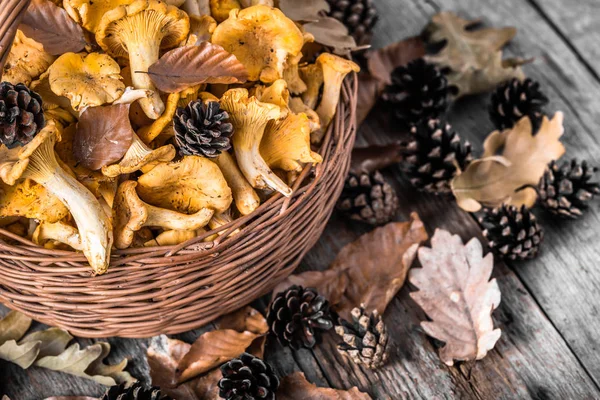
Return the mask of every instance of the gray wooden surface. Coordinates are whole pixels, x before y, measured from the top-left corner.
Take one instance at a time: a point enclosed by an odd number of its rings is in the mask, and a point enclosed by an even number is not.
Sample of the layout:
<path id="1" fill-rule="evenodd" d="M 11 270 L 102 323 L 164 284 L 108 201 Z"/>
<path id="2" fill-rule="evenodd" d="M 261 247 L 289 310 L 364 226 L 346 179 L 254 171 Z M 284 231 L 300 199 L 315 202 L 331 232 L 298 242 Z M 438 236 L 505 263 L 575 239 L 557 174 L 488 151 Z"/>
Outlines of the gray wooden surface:
<path id="1" fill-rule="evenodd" d="M 497 263 L 495 271 L 502 293 L 502 303 L 494 315 L 495 322 L 503 331 L 500 341 L 483 361 L 448 367 L 439 361 L 435 344 L 419 330 L 419 322 L 426 317 L 409 297 L 410 287 L 405 286 L 391 303 L 385 315 L 393 340 L 390 363 L 379 372 L 371 372 L 353 365 L 336 353 L 334 336 L 326 336 L 323 345 L 313 350 L 289 351 L 272 342 L 267 345 L 267 358 L 281 376 L 297 370 L 304 371 L 309 380 L 321 386 L 344 388 L 355 386 L 370 393 L 374 399 L 600 399 L 600 322 L 598 315 L 600 304 L 600 269 L 596 267 L 600 258 L 600 206 L 595 204 L 583 221 L 559 222 L 537 213 L 547 233 L 542 255 L 534 261 L 508 265 Z M 551 100 L 549 110 L 565 112 L 567 158 L 578 157 L 600 165 L 600 51 L 600 2 L 593 0 L 376 0 L 381 16 L 373 46 L 379 47 L 418 33 L 431 16 L 441 10 L 452 10 L 467 18 L 482 18 L 486 24 L 496 26 L 511 25 L 518 28 L 518 36 L 506 50 L 507 56 L 535 57 L 535 62 L 525 67 L 526 74 L 539 81 Z M 25 371 L 0 360 L 0 394 L 6 392 L 14 400 L 39 400 L 51 395 L 100 395 L 104 388 L 89 381 L 36 368 Z M 393 177 L 402 202 L 402 211 L 397 219 L 404 220 L 412 210 L 418 211 L 430 232 L 439 227 L 458 233 L 465 239 L 480 235 L 480 230 L 472 218 L 448 201 L 416 192 L 402 180 L 398 171 L 389 171 L 388 176 Z M 305 259 L 299 270 L 325 269 L 341 247 L 368 230 L 364 227 L 334 217 L 321 240 Z M 450 119 L 457 131 L 479 150 L 483 139 L 493 128 L 487 117 L 487 95 L 463 100 L 453 106 Z M 136 378 L 147 379 L 147 367 L 144 358 L 147 340 L 125 340 L 107 339 L 113 346 L 112 361 L 126 356 L 132 362 L 129 369 Z M 394 138 L 393 130 L 381 115 L 371 115 L 360 131 L 358 144 L 385 144 Z M 201 331 L 179 335 L 191 342 Z"/>

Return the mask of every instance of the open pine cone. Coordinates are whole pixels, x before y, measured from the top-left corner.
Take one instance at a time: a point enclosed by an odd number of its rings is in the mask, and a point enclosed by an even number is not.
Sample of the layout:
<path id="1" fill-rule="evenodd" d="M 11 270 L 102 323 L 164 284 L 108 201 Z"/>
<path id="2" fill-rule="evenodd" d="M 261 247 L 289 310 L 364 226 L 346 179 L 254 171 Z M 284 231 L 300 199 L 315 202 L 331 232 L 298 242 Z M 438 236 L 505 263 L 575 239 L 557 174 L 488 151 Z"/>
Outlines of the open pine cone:
<path id="1" fill-rule="evenodd" d="M 279 380 L 268 363 L 248 353 L 244 353 L 239 357 L 227 362 L 221 366 L 221 370 L 223 377 L 218 384 L 220 397 L 227 400 L 274 400 L 276 391 L 279 386 Z"/>
<path id="2" fill-rule="evenodd" d="M 528 116 L 531 121 L 533 134 L 537 133 L 541 124 L 544 113 L 544 107 L 548 104 L 548 99 L 541 91 L 539 87 L 539 83 L 529 79 L 522 81 L 515 78 L 504 84 L 499 86 L 491 96 L 491 103 L 489 111 L 490 117 L 496 128 L 501 130 L 512 128 L 523 116 Z"/>
<path id="3" fill-rule="evenodd" d="M 330 10 L 329 15 L 343 23 L 348 29 L 351 36 L 353 36 L 358 46 L 370 44 L 373 33 L 373 29 L 378 20 L 377 11 L 373 0 L 327 0 L 330 6 Z"/>
<path id="4" fill-rule="evenodd" d="M 166 395 L 162 395 L 160 389 L 146 387 L 138 381 L 131 386 L 127 387 L 125 383 L 110 387 L 100 399 L 101 400 L 172 400 L 172 398 Z"/>
<path id="5" fill-rule="evenodd" d="M 39 130 L 45 126 L 45 119 L 42 107 L 42 100 L 39 95 L 22 84 L 13 85 L 7 81 L 0 83 L 0 144 L 4 144 L 9 149 L 19 146 L 23 146 L 31 141 L 35 136 Z"/>

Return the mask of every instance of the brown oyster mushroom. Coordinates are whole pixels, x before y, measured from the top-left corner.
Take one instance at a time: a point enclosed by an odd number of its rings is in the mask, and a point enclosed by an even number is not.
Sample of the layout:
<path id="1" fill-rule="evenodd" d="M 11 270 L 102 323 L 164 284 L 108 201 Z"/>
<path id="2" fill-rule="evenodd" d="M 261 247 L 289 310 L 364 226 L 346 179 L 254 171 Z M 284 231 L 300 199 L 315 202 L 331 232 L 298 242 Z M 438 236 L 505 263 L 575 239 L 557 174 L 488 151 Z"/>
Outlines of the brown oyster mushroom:
<path id="1" fill-rule="evenodd" d="M 288 117 L 282 120 L 276 120 L 270 121 L 266 128 L 264 137 L 260 145 L 260 152 L 263 158 L 269 166 L 273 169 L 277 168 L 286 171 L 301 171 L 305 163 L 318 163 L 322 162 L 322 158 L 319 154 L 312 151 L 310 144 L 310 122 L 306 114 L 302 113 L 300 114 L 289 114 Z"/>
<path id="2" fill-rule="evenodd" d="M 360 67 L 356 63 L 338 56 L 328 53 L 323 53 L 317 59 L 317 64 L 321 64 L 324 79 L 323 92 L 320 103 L 316 111 L 320 118 L 321 122 L 321 130 L 313 135 L 313 143 L 320 143 L 323 137 L 334 117 L 339 103 L 342 84 L 347 74 L 360 71 Z"/>
<path id="3" fill-rule="evenodd" d="M 218 213 L 223 212 L 229 208 L 232 202 L 232 193 L 221 171 L 216 164 L 206 158 L 195 156 L 184 156 L 180 161 L 164 164 L 160 164 L 138 178 L 138 186 L 137 191 L 142 199 L 150 204 L 188 214 L 194 214 L 204 208 L 208 208 Z"/>
<path id="4" fill-rule="evenodd" d="M 134 239 L 134 233 L 145 227 L 158 227 L 169 230 L 193 230 L 206 226 L 214 214 L 214 210 L 207 208 L 201 208 L 193 214 L 186 214 L 171 210 L 150 205 L 141 200 L 136 191 L 138 183 L 133 181 L 125 181 L 120 185 L 118 189 L 113 212 L 114 227 L 115 247 L 119 249 L 124 249 L 130 247 Z"/>
<path id="5" fill-rule="evenodd" d="M 190 33 L 187 40 L 185 44 L 188 45 L 194 45 L 196 46 L 205 41 L 211 41 L 212 36 L 217 26 L 217 21 L 209 15 L 198 16 L 190 15 Z"/>
<path id="6" fill-rule="evenodd" d="M 242 216 L 250 214 L 260 206 L 260 199 L 258 195 L 244 176 L 233 157 L 228 152 L 224 152 L 214 159 L 214 160 L 222 172 L 229 187 L 231 188 L 236 207 Z"/>
<path id="7" fill-rule="evenodd" d="M 263 189 L 271 188 L 287 196 L 292 195 L 292 189 L 285 184 L 269 167 L 260 154 L 259 147 L 269 120 L 279 119 L 281 112 L 280 107 L 272 104 L 259 102 L 255 97 L 249 97 L 247 89 L 231 89 L 224 94 L 221 100 L 221 107 L 229 113 L 230 121 L 234 127 L 235 133 L 232 138 L 234 150 L 239 167 L 248 181 L 254 188 Z"/>
<path id="8" fill-rule="evenodd" d="M 302 58 L 302 53 L 300 53 L 296 56 L 288 56 L 283 74 L 283 79 L 288 83 L 289 90 L 292 94 L 297 95 L 304 93 L 307 89 L 307 85 L 300 76 L 299 71 L 299 63 Z"/>
<path id="9" fill-rule="evenodd" d="M 230 12 L 229 18 L 219 25 L 213 33 L 212 42 L 223 47 L 227 51 L 235 55 L 242 64 L 247 68 L 250 82 L 260 80 L 266 83 L 270 83 L 282 78 L 288 56 L 294 57 L 300 54 L 304 41 L 302 33 L 293 21 L 288 18 L 278 9 L 262 5 L 257 5 L 241 10 L 234 10 Z"/>
<path id="10" fill-rule="evenodd" d="M 230 12 L 235 9 L 240 9 L 242 8 L 239 0 L 210 0 L 210 11 L 212 16 L 216 21 L 220 23 L 228 19 Z"/>
<path id="11" fill-rule="evenodd" d="M 133 85 L 136 89 L 148 89 L 154 92 L 149 98 L 140 100 L 140 105 L 148 117 L 156 119 L 162 115 L 165 107 L 156 88 L 148 75 L 148 68 L 157 61 L 161 50 L 168 50 L 176 47 L 187 38 L 190 27 L 189 19 L 186 13 L 178 8 L 156 0 L 137 0 L 131 4 L 119 6 L 104 14 L 96 32 L 96 40 L 103 50 L 114 57 L 121 58 L 128 58 L 131 70 L 131 77 Z"/>
<path id="12" fill-rule="evenodd" d="M 173 145 L 166 145 L 154 150 L 149 147 L 135 134 L 133 136 L 133 142 L 119 163 L 102 167 L 102 174 L 108 177 L 114 177 L 138 171 L 149 165 L 153 165 L 157 163 L 172 161 L 176 155 L 176 151 Z"/>
<path id="13" fill-rule="evenodd" d="M 53 223 L 45 222 L 41 222 L 32 235 L 32 241 L 40 246 L 45 247 L 55 248 L 54 242 L 65 244 L 75 250 L 79 251 L 83 250 L 83 246 L 81 242 L 81 238 L 78 229 L 63 222 L 57 222 Z"/>
<path id="14" fill-rule="evenodd" d="M 302 98 L 305 104 L 310 108 L 314 110 L 317 106 L 324 81 L 323 70 L 320 64 L 310 64 L 299 68 L 299 73 L 305 83 L 306 83 L 307 87 L 306 91 L 302 94 Z"/>
<path id="15" fill-rule="evenodd" d="M 44 51 L 43 45 L 27 37 L 18 29 L 16 35 L 1 75 L 3 81 L 7 81 L 15 85 L 19 83 L 22 83 L 28 86 L 43 73 L 49 68 L 56 58 L 48 53 Z"/>
<path id="16" fill-rule="evenodd" d="M 65 53 L 56 60 L 48 70 L 49 74 L 48 78 L 51 89 L 57 96 L 63 96 L 69 99 L 72 107 L 77 112 L 83 112 L 87 107 L 99 106 L 113 102 L 121 97 L 125 91 L 125 85 L 122 81 L 120 74 L 120 68 L 116 61 L 106 54 L 93 53 L 89 54 Z"/>
<path id="17" fill-rule="evenodd" d="M 56 222 L 68 216 L 69 211 L 59 199 L 51 194 L 41 185 L 29 179 L 23 179 L 18 181 L 15 185 L 10 186 L 0 181 L 0 217 L 22 217 L 31 218 L 52 223 Z"/>

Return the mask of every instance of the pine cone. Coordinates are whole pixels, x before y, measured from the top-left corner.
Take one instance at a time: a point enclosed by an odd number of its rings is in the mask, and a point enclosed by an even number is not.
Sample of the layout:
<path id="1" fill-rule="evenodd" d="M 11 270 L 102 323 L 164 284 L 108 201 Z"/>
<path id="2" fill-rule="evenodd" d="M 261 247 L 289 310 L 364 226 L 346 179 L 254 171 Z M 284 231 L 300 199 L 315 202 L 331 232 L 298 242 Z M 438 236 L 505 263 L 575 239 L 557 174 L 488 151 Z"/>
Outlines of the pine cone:
<path id="1" fill-rule="evenodd" d="M 373 0 L 327 0 L 330 6 L 330 16 L 342 22 L 348 29 L 351 36 L 353 36 L 358 46 L 370 44 L 373 33 L 373 29 L 378 20 L 378 15 Z"/>
<path id="2" fill-rule="evenodd" d="M 231 137 L 233 134 L 233 126 L 229 121 L 229 114 L 220 108 L 220 104 L 215 101 L 205 103 L 201 100 L 192 101 L 186 108 L 178 108 L 174 120 L 175 139 L 181 155 L 195 155 L 213 158 L 218 156 L 221 152 L 228 151 L 231 147 Z"/>
<path id="3" fill-rule="evenodd" d="M 451 91 L 446 78 L 435 65 L 428 63 L 422 59 L 418 59 L 405 66 L 397 67 L 391 75 L 392 84 L 387 86 L 382 96 L 383 100 L 394 108 L 396 117 L 408 126 L 414 125 L 426 120 L 443 116 L 449 105 L 449 96 Z"/>
<path id="4" fill-rule="evenodd" d="M 350 172 L 346 179 L 343 191 L 338 201 L 337 206 L 338 210 L 347 215 L 352 219 L 374 225 L 381 225 L 390 222 L 396 214 L 399 208 L 399 202 L 395 190 L 385 179 L 378 170 L 373 173 L 363 173 L 357 174 Z"/>
<path id="5" fill-rule="evenodd" d="M 405 170 L 412 184 L 419 189 L 430 193 L 441 194 L 447 194 L 451 193 L 450 183 L 459 170 L 464 170 L 472 160 L 471 147 L 468 142 L 462 143 L 458 134 L 452 130 L 451 126 L 436 119 L 432 119 L 411 128 L 412 139 L 407 148 L 409 154 L 405 159 L 407 164 Z"/>
<path id="6" fill-rule="evenodd" d="M 371 369 L 376 369 L 384 365 L 387 359 L 387 355 L 386 351 L 388 340 L 388 335 L 386 327 L 381 317 L 375 309 L 369 316 L 365 311 L 365 305 L 361 304 L 360 308 L 355 308 L 351 311 L 352 323 L 340 319 L 339 324 L 335 328 L 337 334 L 342 337 L 343 343 L 338 345 L 338 350 L 349 357 L 357 364 L 361 364 Z"/>
<path id="7" fill-rule="evenodd" d="M 127 388 L 125 383 L 110 387 L 100 399 L 101 400 L 172 400 L 172 398 L 166 395 L 161 395 L 161 391 L 156 388 L 150 388 L 146 387 L 137 381 L 136 383 Z"/>
<path id="8" fill-rule="evenodd" d="M 489 111 L 490 117 L 496 128 L 501 130 L 512 128 L 523 116 L 529 116 L 532 124 L 532 133 L 535 134 L 539 130 L 544 114 L 544 107 L 548 102 L 548 98 L 540 91 L 538 83 L 528 79 L 522 82 L 515 78 L 504 84 L 499 86 L 491 96 L 491 103 Z"/>
<path id="9" fill-rule="evenodd" d="M 315 346 L 318 340 L 319 331 L 329 330 L 333 327 L 333 323 L 328 301 L 317 293 L 314 289 L 293 285 L 286 290 L 277 294 L 272 301 L 267 318 L 271 333 L 275 335 L 283 346 L 287 345 L 296 350 L 302 347 L 311 348 Z"/>
<path id="10" fill-rule="evenodd" d="M 520 209 L 514 206 L 508 206 L 504 205 L 490 210 L 486 210 L 484 215 L 479 218 L 480 225 L 484 228 L 483 234 L 489 242 L 489 246 L 496 254 L 502 258 L 510 260 L 522 260 L 535 258 L 539 251 L 539 247 L 543 239 L 543 230 L 538 224 L 535 217 L 527 207 L 523 206 Z"/>
<path id="11" fill-rule="evenodd" d="M 275 393 L 279 386 L 279 380 L 272 370 L 271 366 L 259 358 L 247 353 L 243 353 L 240 357 L 232 360 L 222 365 L 221 369 L 223 377 L 218 384 L 220 390 L 218 395 L 227 400 L 257 400 L 262 399 L 271 400 L 275 400 Z"/>
<path id="12" fill-rule="evenodd" d="M 30 142 L 35 136 L 45 125 L 45 119 L 42 108 L 42 99 L 38 94 L 30 90 L 24 84 L 18 84 L 15 86 L 8 82 L 2 82 L 0 85 L 0 144 L 4 144 L 9 149 L 19 146 L 23 146 Z"/>
<path id="13" fill-rule="evenodd" d="M 570 163 L 566 162 L 559 166 L 555 161 L 551 162 L 539 183 L 538 190 L 540 202 L 543 207 L 552 213 L 559 216 L 575 219 L 582 215 L 584 210 L 588 208 L 588 202 L 593 199 L 594 195 L 600 194 L 600 184 L 590 181 L 598 168 L 588 166 L 587 162 L 578 163 L 577 160 L 572 160 Z"/>

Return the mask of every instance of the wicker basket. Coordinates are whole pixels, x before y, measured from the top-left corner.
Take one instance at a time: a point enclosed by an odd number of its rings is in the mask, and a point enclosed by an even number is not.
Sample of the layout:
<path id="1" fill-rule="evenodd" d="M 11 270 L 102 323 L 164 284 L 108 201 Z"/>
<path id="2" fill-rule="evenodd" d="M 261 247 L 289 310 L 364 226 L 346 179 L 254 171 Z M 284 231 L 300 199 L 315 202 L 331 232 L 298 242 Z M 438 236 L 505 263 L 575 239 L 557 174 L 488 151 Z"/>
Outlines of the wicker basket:
<path id="1" fill-rule="evenodd" d="M 114 252 L 108 274 L 91 278 L 90 269 L 82 253 L 45 249 L 0 228 L 0 302 L 46 324 L 61 327 L 80 337 L 117 337 L 140 338 L 163 334 L 175 334 L 197 328 L 266 294 L 280 281 L 289 275 L 319 238 L 331 214 L 344 182 L 354 141 L 357 80 L 355 75 L 345 80 L 337 115 L 324 140 L 320 153 L 324 159 L 322 164 L 306 167 L 295 184 L 293 197 L 273 196 L 252 214 L 219 228 L 221 235 L 215 242 L 203 242 L 214 230 L 179 246 L 129 249 Z M 20 245 L 10 245 L 4 238 L 16 240 Z M 238 234 L 230 235 L 239 228 Z"/>

